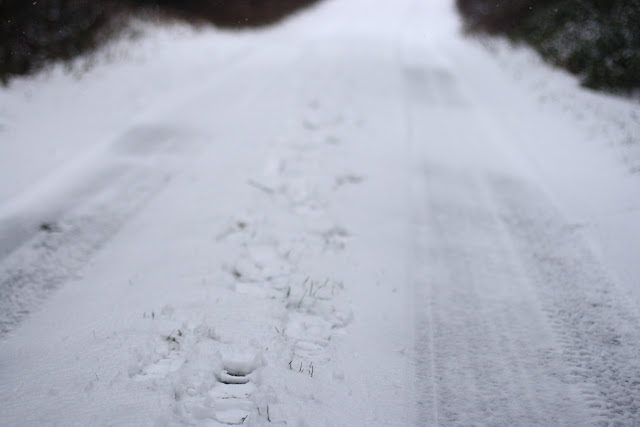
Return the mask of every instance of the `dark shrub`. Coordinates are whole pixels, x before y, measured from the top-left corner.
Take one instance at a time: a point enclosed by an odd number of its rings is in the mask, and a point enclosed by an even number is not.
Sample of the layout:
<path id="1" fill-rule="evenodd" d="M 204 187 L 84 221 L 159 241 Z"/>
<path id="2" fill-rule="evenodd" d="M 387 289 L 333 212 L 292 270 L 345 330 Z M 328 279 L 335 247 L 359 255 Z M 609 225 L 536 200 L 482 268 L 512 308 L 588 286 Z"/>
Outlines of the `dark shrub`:
<path id="1" fill-rule="evenodd" d="M 157 9 L 174 14 L 182 18 L 197 22 L 209 22 L 221 27 L 227 27 L 238 28 L 267 25 L 277 22 L 285 16 L 301 8 L 316 2 L 318 0 L 190 0 L 186 1 L 174 0 L 130 0 L 131 4 L 148 8 Z"/>
<path id="2" fill-rule="evenodd" d="M 4 80 L 11 74 L 23 74 L 39 67 L 51 57 L 67 59 L 94 47 L 98 41 L 99 32 L 113 12 L 114 5 L 107 1 L 75 0 L 40 0 L 36 1 L 10 0 L 0 0 L 0 76 Z"/>
<path id="3" fill-rule="evenodd" d="M 185 19 L 191 22 L 203 23 L 207 22 L 226 27 L 244 27 L 271 24 L 300 8 L 314 3 L 319 0 L 122 0 L 39 0 L 35 1 L 17 0 L 0 0 L 0 78 L 5 84 L 10 76 L 27 73 L 38 69 L 49 61 L 56 59 L 66 60 L 94 48 L 113 33 L 124 18 L 129 14 L 142 11 L 155 13 Z"/>
<path id="4" fill-rule="evenodd" d="M 640 87 L 640 0 L 544 0 L 538 1 L 516 0 L 512 2 L 483 0 L 457 0 L 458 8 L 464 17 L 469 30 L 505 34 L 516 40 L 522 40 L 532 45 L 549 61 L 561 66 L 582 77 L 583 84 L 589 87 L 617 90 L 630 90 Z"/>
<path id="5" fill-rule="evenodd" d="M 479 30 L 486 31 L 490 33 L 500 33 L 513 31 L 515 29 L 536 10 L 546 4 L 551 2 L 551 0 L 457 0 L 457 7 L 466 19 L 466 24 L 470 30 Z"/>

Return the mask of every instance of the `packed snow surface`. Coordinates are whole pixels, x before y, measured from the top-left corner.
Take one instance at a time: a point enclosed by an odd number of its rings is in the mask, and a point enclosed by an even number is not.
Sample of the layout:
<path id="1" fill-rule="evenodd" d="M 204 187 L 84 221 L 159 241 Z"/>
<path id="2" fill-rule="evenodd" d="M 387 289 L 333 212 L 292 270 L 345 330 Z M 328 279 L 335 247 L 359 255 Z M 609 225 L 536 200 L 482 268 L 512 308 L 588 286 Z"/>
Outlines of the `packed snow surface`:
<path id="1" fill-rule="evenodd" d="M 225 32 L 217 30 L 143 26 L 143 37 L 114 43 L 95 56 L 90 70 L 72 75 L 57 67 L 34 77 L 16 79 L 0 96 L 0 425 L 236 425 L 340 426 L 473 425 L 638 425 L 640 414 L 640 107 L 632 101 L 586 91 L 565 73 L 548 68 L 530 50 L 463 37 L 452 2 L 436 0 L 327 0 L 275 27 L 259 31 Z"/>

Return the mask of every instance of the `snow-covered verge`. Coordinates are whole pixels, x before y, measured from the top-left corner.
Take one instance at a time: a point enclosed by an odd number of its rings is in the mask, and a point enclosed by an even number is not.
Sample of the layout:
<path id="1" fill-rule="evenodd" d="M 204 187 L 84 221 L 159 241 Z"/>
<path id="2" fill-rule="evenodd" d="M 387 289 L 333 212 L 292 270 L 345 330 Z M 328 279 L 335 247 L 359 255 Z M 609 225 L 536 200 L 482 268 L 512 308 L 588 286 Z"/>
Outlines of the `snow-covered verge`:
<path id="1" fill-rule="evenodd" d="M 2 88 L 0 235 L 0 322 L 3 342 L 0 357 L 0 423 L 4 425 L 420 425 L 487 424 L 498 425 L 632 423 L 638 420 L 637 352 L 640 348 L 636 255 L 638 242 L 637 104 L 585 91 L 575 80 L 542 64 L 532 53 L 493 43 L 488 47 L 462 37 L 452 4 L 436 1 L 381 2 L 332 0 L 268 31 L 233 33 L 152 28 L 123 54 L 75 79 L 58 70 Z"/>
<path id="2" fill-rule="evenodd" d="M 514 138 L 514 146 L 526 156 L 559 207 L 578 225 L 583 228 L 601 257 L 605 259 L 618 283 L 628 292 L 640 295 L 639 280 L 640 266 L 633 260 L 638 252 L 640 237 L 640 187 L 638 183 L 640 168 L 640 99 L 615 96 L 582 88 L 577 78 L 544 63 L 538 55 L 530 49 L 511 45 L 505 39 L 479 39 L 496 58 L 505 75 L 514 82 L 516 92 L 512 96 L 538 101 L 534 103 L 515 103 L 504 108 L 504 115 L 520 115 L 533 118 L 523 122 L 526 126 L 518 130 L 518 138 Z"/>

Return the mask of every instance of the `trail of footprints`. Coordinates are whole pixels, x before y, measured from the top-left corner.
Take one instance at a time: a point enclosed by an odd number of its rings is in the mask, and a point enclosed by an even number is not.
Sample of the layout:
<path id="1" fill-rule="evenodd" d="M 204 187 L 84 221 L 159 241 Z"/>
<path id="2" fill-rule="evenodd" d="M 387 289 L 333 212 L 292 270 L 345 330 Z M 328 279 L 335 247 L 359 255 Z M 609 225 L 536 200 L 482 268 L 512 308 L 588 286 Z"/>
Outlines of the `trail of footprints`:
<path id="1" fill-rule="evenodd" d="M 248 182 L 257 192 L 270 199 L 277 208 L 272 215 L 257 214 L 265 200 L 256 200 L 257 206 L 246 210 L 240 219 L 233 220 L 214 237 L 217 242 L 234 247 L 237 258 L 222 263 L 221 267 L 226 273 L 234 291 L 247 297 L 282 301 L 282 317 L 274 320 L 274 339 L 289 358 L 280 362 L 289 370 L 313 378 L 330 363 L 329 347 L 333 337 L 349 324 L 352 315 L 348 305 L 341 306 L 336 298 L 344 288 L 342 282 L 328 278 L 310 277 L 299 264 L 301 260 L 321 253 L 334 254 L 343 250 L 352 237 L 349 231 L 337 225 L 328 225 L 324 214 L 328 205 L 327 193 L 364 182 L 363 176 L 348 173 L 334 177 L 325 177 L 322 171 L 313 171 L 322 150 L 331 150 L 340 142 L 334 133 L 320 134 L 326 125 L 340 126 L 344 119 L 326 122 L 312 118 L 303 119 L 302 126 L 308 134 L 315 134 L 314 142 L 304 141 L 276 145 L 272 151 L 276 154 L 267 164 L 264 180 Z M 233 343 L 222 342 L 213 329 L 204 323 L 195 327 L 184 325 L 165 336 L 148 363 L 137 362 L 129 369 L 132 380 L 152 384 L 172 384 L 175 399 L 173 420 L 190 425 L 237 425 L 286 424 L 286 420 L 278 419 L 270 402 L 278 402 L 270 387 L 258 380 L 265 361 L 260 349 L 238 352 Z M 157 315 L 173 321 L 178 320 L 170 307 Z M 319 113 L 319 105 L 313 102 L 309 107 L 313 115 Z M 220 353 L 226 350 L 241 357 L 226 358 Z"/>

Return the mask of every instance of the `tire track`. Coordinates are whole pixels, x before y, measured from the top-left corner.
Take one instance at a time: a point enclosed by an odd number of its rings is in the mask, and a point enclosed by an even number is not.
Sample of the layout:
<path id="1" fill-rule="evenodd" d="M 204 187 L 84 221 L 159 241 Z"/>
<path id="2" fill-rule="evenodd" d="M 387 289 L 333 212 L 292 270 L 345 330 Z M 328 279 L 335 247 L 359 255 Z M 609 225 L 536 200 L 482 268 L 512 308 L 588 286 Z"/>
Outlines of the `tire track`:
<path id="1" fill-rule="evenodd" d="M 416 284 L 418 323 L 417 349 L 422 380 L 429 381 L 422 385 L 423 393 L 433 393 L 433 403 L 422 418 L 438 425 L 467 425 L 471 424 L 512 425 L 534 424 L 549 425 L 588 419 L 581 401 L 570 398 L 578 391 L 573 384 L 562 381 L 562 368 L 556 359 L 559 355 L 554 340 L 526 277 L 520 269 L 518 253 L 513 250 L 490 200 L 486 196 L 481 178 L 465 173 L 456 173 L 440 167 L 429 167 L 423 178 L 427 182 L 420 233 L 415 262 L 425 266 L 416 276 L 424 278 Z M 430 375 L 424 379 L 426 367 L 431 369 Z"/>
<path id="2" fill-rule="evenodd" d="M 238 73 L 247 73 L 246 81 L 254 82 L 239 95 L 233 91 L 234 107 L 227 109 L 220 120 L 240 114 L 247 105 L 272 90 L 272 78 L 254 79 L 252 64 L 258 63 L 273 50 L 268 49 L 260 52 L 243 51 L 224 72 L 217 73 L 197 89 L 190 90 L 178 99 L 177 104 L 163 104 L 138 118 L 86 157 L 81 158 L 67 170 L 63 170 L 59 179 L 62 184 L 74 183 L 63 189 L 46 187 L 54 193 L 46 195 L 47 209 L 36 210 L 28 203 L 12 212 L 12 207 L 3 210 L 1 219 L 7 224 L 0 224 L 0 237 L 9 236 L 10 240 L 0 244 L 0 338 L 15 328 L 53 292 L 66 282 L 79 277 L 83 268 L 93 257 L 124 225 L 166 187 L 172 179 L 209 146 L 213 137 L 202 125 L 211 119 L 207 108 L 197 108 L 209 100 L 213 92 L 222 97 L 224 90 L 231 91 L 225 84 L 229 78 L 238 78 Z M 308 54 L 294 49 L 291 54 L 297 57 Z M 14 222 L 20 226 L 10 230 Z"/>
<path id="3" fill-rule="evenodd" d="M 538 189 L 503 177 L 494 177 L 490 182 L 493 196 L 500 208 L 503 222 L 522 258 L 523 266 L 534 284 L 562 348 L 562 358 L 567 368 L 562 379 L 566 383 L 577 384 L 593 415 L 593 420 L 600 425 L 636 425 L 640 420 L 640 362 L 637 357 L 640 352 L 639 318 L 627 299 L 616 286 L 590 248 L 581 231 L 581 227 L 568 223 Z"/>

